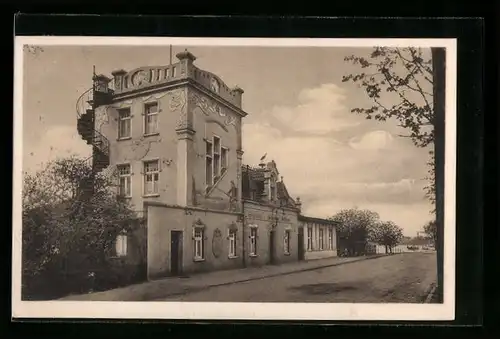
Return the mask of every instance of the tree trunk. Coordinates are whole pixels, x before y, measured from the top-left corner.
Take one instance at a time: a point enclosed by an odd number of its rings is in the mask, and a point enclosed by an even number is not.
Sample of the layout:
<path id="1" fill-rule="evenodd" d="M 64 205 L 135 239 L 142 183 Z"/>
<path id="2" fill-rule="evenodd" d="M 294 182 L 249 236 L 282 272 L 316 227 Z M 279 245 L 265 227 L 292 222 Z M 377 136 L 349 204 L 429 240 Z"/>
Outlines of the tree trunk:
<path id="1" fill-rule="evenodd" d="M 436 218 L 436 239 L 437 267 L 437 294 L 439 298 L 439 302 L 443 302 L 443 273 L 444 257 L 443 253 L 444 249 L 444 177 L 445 139 L 445 95 L 446 53 L 445 48 L 432 48 L 433 85 L 434 129 L 435 180 Z"/>

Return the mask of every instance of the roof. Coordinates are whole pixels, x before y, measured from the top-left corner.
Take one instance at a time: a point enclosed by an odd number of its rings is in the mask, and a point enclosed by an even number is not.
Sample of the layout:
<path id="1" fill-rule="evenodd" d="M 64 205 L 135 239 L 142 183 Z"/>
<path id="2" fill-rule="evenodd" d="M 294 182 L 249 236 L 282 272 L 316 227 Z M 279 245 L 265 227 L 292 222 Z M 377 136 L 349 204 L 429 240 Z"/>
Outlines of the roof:
<path id="1" fill-rule="evenodd" d="M 275 163 L 269 163 L 268 166 L 259 168 L 248 166 L 242 166 L 242 194 L 244 198 L 258 200 L 265 194 L 264 190 L 265 178 L 265 173 L 270 172 L 275 170 Z M 276 181 L 276 187 L 277 199 L 280 201 L 284 201 L 286 206 L 295 208 L 295 201 L 289 194 L 285 184 L 283 181 Z"/>
<path id="2" fill-rule="evenodd" d="M 336 221 L 320 218 L 315 217 L 311 217 L 302 215 L 299 215 L 298 219 L 301 221 L 317 223 L 321 224 L 334 225 L 339 225 L 340 223 Z"/>

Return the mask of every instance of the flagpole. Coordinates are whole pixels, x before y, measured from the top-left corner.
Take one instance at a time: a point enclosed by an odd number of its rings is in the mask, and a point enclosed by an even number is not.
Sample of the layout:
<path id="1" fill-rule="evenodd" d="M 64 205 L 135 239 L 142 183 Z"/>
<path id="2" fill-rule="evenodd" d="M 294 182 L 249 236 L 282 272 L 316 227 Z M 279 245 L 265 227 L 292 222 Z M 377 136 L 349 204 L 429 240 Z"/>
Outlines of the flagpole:
<path id="1" fill-rule="evenodd" d="M 171 67 L 172 63 L 172 45 L 170 45 L 170 60 L 169 64 Z"/>

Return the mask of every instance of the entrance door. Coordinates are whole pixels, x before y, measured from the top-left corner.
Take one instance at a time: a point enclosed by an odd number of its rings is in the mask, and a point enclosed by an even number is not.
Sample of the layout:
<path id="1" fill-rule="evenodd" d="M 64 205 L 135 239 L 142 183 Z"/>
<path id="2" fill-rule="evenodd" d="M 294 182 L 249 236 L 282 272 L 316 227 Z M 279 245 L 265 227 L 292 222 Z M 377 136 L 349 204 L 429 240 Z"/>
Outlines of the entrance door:
<path id="1" fill-rule="evenodd" d="M 271 231 L 270 232 L 269 238 L 270 242 L 269 247 L 269 252 L 270 264 L 274 264 L 275 262 L 275 233 L 277 233 L 273 230 Z"/>
<path id="2" fill-rule="evenodd" d="M 171 231 L 171 254 L 170 258 L 171 264 L 171 275 L 179 275 L 182 271 L 182 231 Z"/>
<path id="3" fill-rule="evenodd" d="M 304 260 L 304 229 L 303 227 L 299 227 L 298 230 L 298 260 Z"/>

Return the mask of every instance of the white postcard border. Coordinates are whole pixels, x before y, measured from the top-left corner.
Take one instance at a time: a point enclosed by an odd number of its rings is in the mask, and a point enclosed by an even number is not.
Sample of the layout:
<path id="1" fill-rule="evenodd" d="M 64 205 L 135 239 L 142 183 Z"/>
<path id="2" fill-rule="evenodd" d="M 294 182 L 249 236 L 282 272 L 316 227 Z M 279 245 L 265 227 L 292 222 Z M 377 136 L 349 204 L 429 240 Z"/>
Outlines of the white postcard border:
<path id="1" fill-rule="evenodd" d="M 168 38 L 146 37 L 89 37 L 21 36 L 15 38 L 14 91 L 13 195 L 12 280 L 12 318 L 76 318 L 129 319 L 194 319 L 217 320 L 377 320 L 423 321 L 428 320 L 453 320 L 455 316 L 455 199 L 456 167 L 456 94 L 457 70 L 456 39 L 329 39 L 307 38 Z M 416 46 L 423 47 L 445 47 L 447 51 L 446 70 L 446 97 L 445 190 L 444 281 L 444 304 L 382 304 L 340 303 L 284 303 L 160 302 L 24 301 L 21 300 L 21 223 L 22 159 L 23 139 L 22 135 L 23 111 L 23 45 L 77 45 L 108 46 L 112 45 L 165 46 L 170 44 L 188 46 L 233 46 L 304 47 L 308 46 L 329 47 L 371 47 L 375 46 L 400 47 Z"/>

